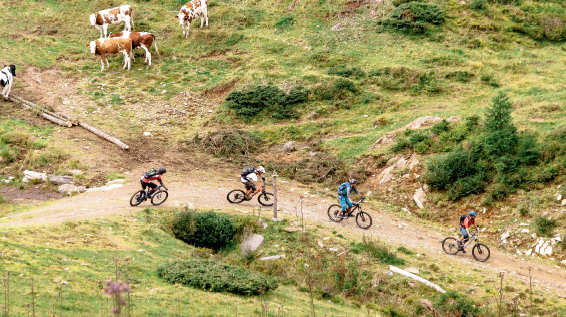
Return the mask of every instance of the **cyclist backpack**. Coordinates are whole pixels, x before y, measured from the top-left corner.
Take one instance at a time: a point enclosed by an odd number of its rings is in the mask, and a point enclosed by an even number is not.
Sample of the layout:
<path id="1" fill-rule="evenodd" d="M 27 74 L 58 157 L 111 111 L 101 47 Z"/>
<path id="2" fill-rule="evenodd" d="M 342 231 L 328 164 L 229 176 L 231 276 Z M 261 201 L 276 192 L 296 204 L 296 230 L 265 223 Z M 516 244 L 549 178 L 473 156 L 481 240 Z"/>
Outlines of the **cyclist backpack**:
<path id="1" fill-rule="evenodd" d="M 254 167 L 247 167 L 249 168 L 244 168 L 241 173 L 241 177 L 245 178 L 250 174 L 254 173 L 256 171 Z"/>
<path id="2" fill-rule="evenodd" d="M 158 171 L 154 168 L 151 169 L 143 174 L 144 178 L 149 179 L 151 177 L 153 177 L 159 174 Z"/>
<path id="3" fill-rule="evenodd" d="M 348 195 L 347 194 L 347 189 L 350 184 L 349 182 L 345 182 L 338 187 L 338 191 L 339 195 L 344 196 Z"/>
<path id="4" fill-rule="evenodd" d="M 461 228 L 464 221 L 466 218 L 470 219 L 469 215 L 465 214 L 466 215 L 462 215 L 460 218 L 460 226 Z"/>

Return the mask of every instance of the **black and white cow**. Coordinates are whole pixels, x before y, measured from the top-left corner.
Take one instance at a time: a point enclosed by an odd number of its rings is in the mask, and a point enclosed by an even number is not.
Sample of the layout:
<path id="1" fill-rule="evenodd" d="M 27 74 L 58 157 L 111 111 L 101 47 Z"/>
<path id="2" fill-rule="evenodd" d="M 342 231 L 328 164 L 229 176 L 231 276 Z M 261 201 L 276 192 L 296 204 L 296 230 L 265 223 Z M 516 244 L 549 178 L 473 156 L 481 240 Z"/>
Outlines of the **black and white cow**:
<path id="1" fill-rule="evenodd" d="M 1 70 L 0 71 L 0 85 L 3 87 L 2 94 L 4 101 L 8 101 L 9 95 L 13 81 L 13 77 L 16 76 L 15 69 L 16 71 L 16 69 L 15 65 L 9 65 L 11 66 L 6 66 Z"/>

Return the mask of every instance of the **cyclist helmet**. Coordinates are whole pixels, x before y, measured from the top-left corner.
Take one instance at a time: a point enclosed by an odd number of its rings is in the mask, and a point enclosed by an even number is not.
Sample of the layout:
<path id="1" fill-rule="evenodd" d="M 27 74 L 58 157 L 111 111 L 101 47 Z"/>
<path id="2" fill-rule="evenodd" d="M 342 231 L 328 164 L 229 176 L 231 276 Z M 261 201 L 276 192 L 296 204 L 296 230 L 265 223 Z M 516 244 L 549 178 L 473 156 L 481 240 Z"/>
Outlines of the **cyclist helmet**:
<path id="1" fill-rule="evenodd" d="M 160 167 L 158 170 L 159 174 L 163 174 L 166 173 L 166 169 L 164 167 Z"/>
<path id="2" fill-rule="evenodd" d="M 477 215 L 477 213 L 473 210 L 471 211 L 470 211 L 469 215 L 473 217 L 476 217 Z"/>
<path id="3" fill-rule="evenodd" d="M 265 169 L 261 166 L 260 165 L 257 169 L 258 172 L 265 173 Z"/>
<path id="4" fill-rule="evenodd" d="M 350 179 L 349 182 L 351 184 L 356 184 L 357 182 L 357 180 L 355 179 Z"/>

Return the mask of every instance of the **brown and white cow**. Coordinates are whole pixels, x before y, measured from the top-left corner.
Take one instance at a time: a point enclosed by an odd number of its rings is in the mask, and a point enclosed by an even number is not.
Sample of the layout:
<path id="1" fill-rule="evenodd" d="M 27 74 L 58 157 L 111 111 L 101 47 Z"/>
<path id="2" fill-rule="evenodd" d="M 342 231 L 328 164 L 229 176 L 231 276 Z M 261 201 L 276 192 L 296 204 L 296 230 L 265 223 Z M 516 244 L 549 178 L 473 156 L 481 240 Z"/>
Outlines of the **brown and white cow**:
<path id="1" fill-rule="evenodd" d="M 132 9 L 130 5 L 122 5 L 122 6 L 110 9 L 100 11 L 89 16 L 91 26 L 95 26 L 96 29 L 100 31 L 100 36 L 102 39 L 104 31 L 104 38 L 108 37 L 107 36 L 108 24 L 116 25 L 125 22 L 125 27 L 124 31 L 131 31 L 133 24 L 132 13 Z"/>
<path id="2" fill-rule="evenodd" d="M 183 36 L 188 37 L 189 33 L 190 24 L 193 19 L 200 17 L 201 21 L 200 29 L 203 25 L 204 19 L 206 19 L 206 25 L 207 29 L 208 27 L 207 0 L 193 0 L 184 5 L 181 9 L 179 14 L 175 17 L 179 19 L 179 23 L 182 27 L 183 32 Z M 184 30 L 186 25 L 186 31 Z"/>
<path id="3" fill-rule="evenodd" d="M 130 38 L 132 41 L 132 49 L 144 49 L 146 57 L 144 63 L 147 63 L 149 60 L 149 64 L 151 67 L 151 54 L 149 50 L 154 42 L 155 51 L 159 54 L 156 41 L 155 40 L 155 35 L 145 32 L 132 32 L 125 31 L 117 33 L 110 33 L 109 38 Z M 135 57 L 132 51 L 132 58 L 135 62 Z"/>
<path id="4" fill-rule="evenodd" d="M 91 54 L 101 56 L 101 64 L 102 66 L 101 71 L 105 70 L 104 69 L 104 60 L 106 60 L 107 65 L 109 69 L 109 63 L 106 54 L 117 54 L 122 53 L 124 56 L 124 65 L 123 70 L 127 66 L 129 71 L 131 64 L 132 42 L 131 38 L 108 38 L 104 39 L 98 39 L 89 43 L 85 46 L 90 47 Z"/>

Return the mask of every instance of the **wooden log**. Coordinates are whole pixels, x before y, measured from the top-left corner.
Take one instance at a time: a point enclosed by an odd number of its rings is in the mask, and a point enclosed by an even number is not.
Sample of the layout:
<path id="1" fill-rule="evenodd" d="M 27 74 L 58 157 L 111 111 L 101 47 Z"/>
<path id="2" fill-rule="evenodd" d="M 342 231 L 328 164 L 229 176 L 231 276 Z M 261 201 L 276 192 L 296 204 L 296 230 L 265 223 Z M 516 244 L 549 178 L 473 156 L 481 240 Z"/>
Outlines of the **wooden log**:
<path id="1" fill-rule="evenodd" d="M 78 125 L 84 128 L 94 134 L 110 142 L 115 144 L 119 147 L 124 150 L 128 150 L 130 148 L 129 147 L 118 139 L 111 136 L 98 130 L 91 126 L 82 122 L 79 122 Z"/>
<path id="2" fill-rule="evenodd" d="M 47 114 L 42 112 L 41 112 L 37 114 L 45 119 L 50 121 L 61 126 L 70 128 L 71 126 L 72 128 L 72 124 L 70 121 L 62 120 L 53 116 Z"/>
<path id="3" fill-rule="evenodd" d="M 389 268 L 390 270 L 399 274 L 413 279 L 433 288 L 439 292 L 443 293 L 447 292 L 444 290 L 439 286 L 423 278 L 406 271 L 401 269 L 394 266 L 390 266 Z"/>
<path id="4" fill-rule="evenodd" d="M 66 127 L 71 127 L 73 126 L 72 122 L 65 118 L 64 118 L 57 114 L 49 111 L 19 97 L 15 96 L 9 96 L 12 102 L 19 103 L 26 109 L 36 111 L 38 116 L 40 116 L 47 120 L 59 125 Z"/>
<path id="5" fill-rule="evenodd" d="M 43 112 L 53 117 L 59 118 L 61 120 L 68 121 L 72 121 L 69 117 L 63 114 L 55 113 L 52 112 L 38 105 L 28 101 L 20 97 L 16 96 L 9 96 L 17 101 L 14 102 L 19 102 L 35 110 Z"/>

